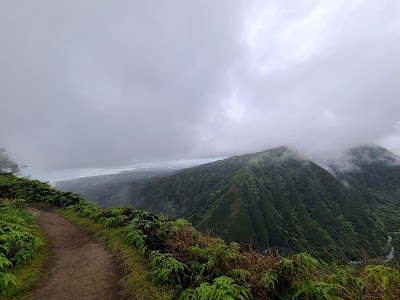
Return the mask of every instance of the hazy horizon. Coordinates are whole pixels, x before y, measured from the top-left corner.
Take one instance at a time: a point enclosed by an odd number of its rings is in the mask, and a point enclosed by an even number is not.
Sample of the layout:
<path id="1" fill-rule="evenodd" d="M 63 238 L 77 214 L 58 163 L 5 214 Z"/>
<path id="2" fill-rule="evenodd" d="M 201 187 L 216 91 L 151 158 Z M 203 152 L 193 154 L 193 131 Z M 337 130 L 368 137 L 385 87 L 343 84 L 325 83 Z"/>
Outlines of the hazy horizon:
<path id="1" fill-rule="evenodd" d="M 29 176 L 33 179 L 50 182 L 53 185 L 57 181 L 61 181 L 87 177 L 106 175 L 117 174 L 121 172 L 148 169 L 181 169 L 196 166 L 225 158 L 213 158 L 211 159 L 201 159 L 181 160 L 161 162 L 157 162 L 145 163 L 128 166 L 121 166 L 113 168 L 85 168 L 63 169 L 50 171 L 37 169 L 38 170 L 33 170 L 28 167 L 22 169 L 22 175 Z"/>
<path id="2" fill-rule="evenodd" d="M 60 181 L 70 180 L 87 177 L 116 174 L 127 171 L 141 170 L 146 169 L 181 169 L 188 168 L 228 158 L 229 157 L 220 157 L 218 158 L 194 159 L 167 161 L 163 161 L 144 163 L 140 163 L 135 165 L 114 167 L 115 168 L 85 168 L 63 169 L 50 171 L 48 170 L 35 170 L 28 167 L 22 169 L 22 175 L 29 176 L 33 179 L 50 182 L 53 186 L 55 182 Z M 308 157 L 307 154 L 298 149 L 292 148 L 290 146 L 286 146 L 301 158 L 311 160 L 330 172 L 332 172 L 330 164 L 349 170 L 351 169 L 352 163 L 348 160 L 352 158 L 349 157 L 347 152 L 338 153 L 334 158 L 332 155 L 331 160 L 320 160 L 318 156 L 314 157 Z M 250 154 L 248 153 L 238 153 L 235 155 Z M 274 149 L 272 148 L 260 150 L 262 151 Z M 400 154 L 392 151 L 392 152 L 400 157 Z"/>

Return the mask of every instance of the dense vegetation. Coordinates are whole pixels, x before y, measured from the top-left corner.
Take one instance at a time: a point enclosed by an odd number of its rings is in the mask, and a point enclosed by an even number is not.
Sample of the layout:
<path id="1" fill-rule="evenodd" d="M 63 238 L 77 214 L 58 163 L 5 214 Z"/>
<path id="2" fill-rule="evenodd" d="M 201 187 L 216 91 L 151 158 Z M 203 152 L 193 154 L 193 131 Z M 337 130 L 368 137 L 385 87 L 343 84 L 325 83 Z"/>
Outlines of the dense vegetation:
<path id="1" fill-rule="evenodd" d="M 23 265 L 29 261 L 34 257 L 35 251 L 39 246 L 44 244 L 38 232 L 38 228 L 34 218 L 24 207 L 26 201 L 18 198 L 11 200 L 1 199 L 4 196 L 0 196 L 0 297 L 7 291 L 13 288 L 17 283 L 18 278 L 15 274 L 15 268 L 19 266 Z"/>
<path id="2" fill-rule="evenodd" d="M 81 217 L 95 221 L 104 226 L 119 229 L 124 233 L 126 243 L 137 249 L 148 262 L 148 266 L 153 272 L 155 281 L 161 286 L 174 290 L 176 298 L 185 299 L 398 299 L 400 295 L 399 288 L 400 274 L 398 269 L 381 265 L 353 266 L 337 264 L 333 259 L 323 261 L 303 252 L 287 257 L 260 254 L 249 245 L 241 245 L 233 242 L 228 245 L 221 239 L 202 234 L 184 220 L 126 207 L 102 210 L 97 204 L 86 202 L 75 194 L 58 192 L 45 184 L 35 181 L 30 181 L 7 175 L 9 176 L 0 176 L 0 198 L 10 198 L 23 197 L 29 201 L 43 201 L 76 213 Z"/>
<path id="3" fill-rule="evenodd" d="M 326 170 L 310 161 L 301 158 L 284 147 L 259 153 L 238 156 L 185 170 L 178 173 L 141 184 L 124 185 L 127 197 L 135 207 L 159 213 L 164 213 L 185 218 L 202 230 L 210 230 L 224 239 L 228 243 L 232 241 L 252 243 L 260 249 L 274 249 L 282 253 L 292 253 L 300 251 L 306 251 L 321 255 L 326 252 L 353 260 L 367 256 L 381 256 L 390 251 L 385 242 L 386 234 L 384 220 L 388 217 L 376 212 L 376 207 L 380 204 L 379 200 L 365 189 L 360 190 L 350 189 Z"/>
<path id="4" fill-rule="evenodd" d="M 400 200 L 400 157 L 385 149 L 376 145 L 371 146 L 357 147 L 348 151 L 345 166 L 334 164 L 331 166 L 336 176 L 349 187 L 347 188 L 362 197 L 370 209 L 374 209 L 375 213 L 382 222 L 382 228 L 393 237 L 393 244 L 396 249 L 400 249 L 400 208 L 399 204 Z M 400 259 L 398 250 L 395 254 L 396 260 Z"/>

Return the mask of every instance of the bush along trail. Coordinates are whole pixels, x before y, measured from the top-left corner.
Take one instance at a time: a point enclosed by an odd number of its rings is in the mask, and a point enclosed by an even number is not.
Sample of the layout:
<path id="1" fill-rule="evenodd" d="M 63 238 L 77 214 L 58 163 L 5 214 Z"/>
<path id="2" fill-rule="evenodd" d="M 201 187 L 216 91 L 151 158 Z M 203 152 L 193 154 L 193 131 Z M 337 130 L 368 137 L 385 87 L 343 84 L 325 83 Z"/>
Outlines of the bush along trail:
<path id="1" fill-rule="evenodd" d="M 0 300 L 4 295 L 4 299 L 9 299 L 10 295 L 6 295 L 6 291 L 13 289 L 16 295 L 25 288 L 29 288 L 32 284 L 32 279 L 37 278 L 39 274 L 35 265 L 31 262 L 37 254 L 43 249 L 44 243 L 34 218 L 24 207 L 26 202 L 21 199 L 8 200 L 2 199 L 0 203 Z M 21 286 L 19 281 L 20 277 L 26 282 Z M 25 270 L 21 270 L 21 266 L 25 266 Z"/>
<path id="2" fill-rule="evenodd" d="M 262 255 L 249 246 L 240 245 L 236 243 L 225 244 L 223 240 L 200 233 L 184 220 L 133 209 L 129 207 L 121 207 L 104 210 L 95 204 L 86 202 L 78 196 L 70 193 L 62 193 L 38 181 L 31 181 L 8 175 L 0 177 L 0 198 L 13 199 L 24 199 L 28 202 L 45 202 L 65 210 L 63 214 L 81 222 L 100 232 L 111 232 L 116 236 L 120 235 L 123 239 L 123 247 L 128 247 L 145 262 L 152 275 L 148 280 L 158 286 L 158 291 L 170 291 L 166 293 L 154 294 L 149 299 L 166 299 L 170 298 L 181 299 L 400 299 L 400 273 L 398 267 L 381 265 L 350 265 L 333 261 L 325 261 L 313 257 L 307 253 L 299 253 L 289 257 L 283 257 L 271 255 Z M 13 270 L 18 264 L 8 252 L 2 252 L 4 259 L 2 274 L 12 279 L 7 281 L 7 285 L 2 285 L 2 291 L 8 291 L 18 280 Z M 124 271 L 135 280 L 130 281 L 137 290 L 144 284 L 143 279 L 136 281 L 137 272 Z M 135 298 L 135 293 L 124 293 L 129 298 Z"/>

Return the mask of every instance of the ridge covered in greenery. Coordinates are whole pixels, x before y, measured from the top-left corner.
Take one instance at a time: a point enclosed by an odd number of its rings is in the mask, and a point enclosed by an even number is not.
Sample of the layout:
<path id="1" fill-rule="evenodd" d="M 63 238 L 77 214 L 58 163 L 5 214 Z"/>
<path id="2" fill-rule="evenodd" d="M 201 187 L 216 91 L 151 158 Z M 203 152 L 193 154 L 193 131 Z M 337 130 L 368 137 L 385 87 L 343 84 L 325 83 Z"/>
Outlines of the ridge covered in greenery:
<path id="1" fill-rule="evenodd" d="M 360 190 L 350 189 L 337 178 L 323 168 L 312 162 L 283 147 L 258 153 L 237 156 L 184 170 L 175 174 L 146 182 L 142 184 L 132 184 L 126 196 L 134 207 L 185 218 L 201 230 L 210 230 L 228 242 L 234 241 L 251 243 L 262 249 L 274 249 L 286 253 L 301 251 L 311 251 L 319 254 L 328 253 L 354 260 L 366 256 L 382 256 L 388 253 L 389 249 L 385 242 L 386 233 L 382 214 L 377 214 L 375 209 L 380 203 L 374 196 L 364 197 L 369 192 L 364 189 Z"/>
<path id="2" fill-rule="evenodd" d="M 338 163 L 333 163 L 330 167 L 337 178 L 346 185 L 348 189 L 362 198 L 370 211 L 373 211 L 382 224 L 381 226 L 385 232 L 390 234 L 392 240 L 392 244 L 396 249 L 400 249 L 400 157 L 384 148 L 376 145 L 357 147 L 350 150 L 346 154 L 345 159 Z M 399 252 L 397 251 L 393 253 L 397 260 L 400 259 Z"/>
<path id="3" fill-rule="evenodd" d="M 400 297 L 399 288 L 400 273 L 398 269 L 381 265 L 353 266 L 339 264 L 333 261 L 323 261 L 303 252 L 286 257 L 270 255 L 262 255 L 248 246 L 233 242 L 227 245 L 222 239 L 202 234 L 184 220 L 126 207 L 102 209 L 96 204 L 87 202 L 78 196 L 70 193 L 63 193 L 37 181 L 31 181 L 8 175 L 0 177 L 0 198 L 22 198 L 29 202 L 45 202 L 76 213 L 81 217 L 97 222 L 103 226 L 119 229 L 125 234 L 126 243 L 137 249 L 148 262 L 148 266 L 152 271 L 156 283 L 174 291 L 175 298 L 184 299 L 396 299 Z"/>

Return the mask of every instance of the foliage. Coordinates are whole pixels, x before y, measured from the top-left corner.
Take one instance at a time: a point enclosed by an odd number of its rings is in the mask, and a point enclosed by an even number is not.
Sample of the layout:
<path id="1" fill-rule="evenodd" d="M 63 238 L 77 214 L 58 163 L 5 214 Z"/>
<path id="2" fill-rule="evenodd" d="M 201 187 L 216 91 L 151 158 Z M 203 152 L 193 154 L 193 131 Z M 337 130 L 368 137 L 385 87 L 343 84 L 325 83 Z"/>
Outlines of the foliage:
<path id="1" fill-rule="evenodd" d="M 19 198 L 26 200 L 28 202 L 43 202 L 51 204 L 58 207 L 67 207 L 79 203 L 83 200 L 80 196 L 69 192 L 61 192 L 44 183 L 37 180 L 29 180 L 10 175 L 0 175 L 0 198 L 14 199 Z"/>
<path id="2" fill-rule="evenodd" d="M 188 289 L 181 295 L 180 300 L 191 300 L 222 299 L 233 300 L 238 299 L 242 300 L 253 299 L 250 290 L 246 287 L 237 285 L 232 278 L 225 276 L 221 276 L 214 280 L 213 284 L 206 283 L 202 283 L 198 288 L 194 289 Z"/>
<path id="3" fill-rule="evenodd" d="M 20 170 L 19 165 L 11 158 L 9 156 L 6 152 L 5 148 L 0 148 L 0 174 L 18 174 Z"/>
<path id="4" fill-rule="evenodd" d="M 366 266 L 365 271 L 366 278 L 369 282 L 367 287 L 372 293 L 372 289 L 375 294 L 380 296 L 383 299 L 394 299 L 393 295 L 398 293 L 399 286 L 400 280 L 400 272 L 391 268 L 380 265 L 374 266 Z"/>
<path id="5" fill-rule="evenodd" d="M 0 199 L 0 293 L 8 290 L 17 283 L 17 278 L 14 274 L 14 268 L 31 260 L 38 246 L 43 245 L 42 239 L 36 235 L 37 226 L 34 218 L 24 207 L 25 200 L 19 199 L 11 200 Z"/>
<path id="6" fill-rule="evenodd" d="M 173 254 L 169 253 L 164 254 L 159 251 L 152 251 L 149 255 L 149 264 L 152 269 L 156 279 L 156 281 L 162 284 L 169 284 L 173 286 L 176 285 L 181 284 L 184 276 L 184 272 L 188 269 L 188 267 L 173 257 Z"/>
<path id="7" fill-rule="evenodd" d="M 274 290 L 277 282 L 278 282 L 278 278 L 277 275 L 273 274 L 272 274 L 268 271 L 267 271 L 262 275 L 261 279 L 260 284 L 265 288 L 268 290 Z"/>
<path id="8" fill-rule="evenodd" d="M 67 207 L 67 209 L 75 212 L 80 216 L 84 218 L 94 219 L 98 219 L 102 211 L 100 207 L 97 204 L 88 202 L 82 200 L 77 204 L 71 205 Z"/>
<path id="9" fill-rule="evenodd" d="M 321 281 L 315 281 L 311 280 L 309 281 L 305 281 L 297 288 L 295 293 L 293 294 L 292 299 L 304 299 L 327 300 L 338 300 L 343 298 L 337 295 L 340 293 L 335 289 L 336 287 L 329 283 Z"/>
<path id="10" fill-rule="evenodd" d="M 131 207 L 121 207 L 103 210 L 99 206 L 86 202 L 77 195 L 59 192 L 46 185 L 38 182 L 12 178 L 8 176 L 0 176 L 0 197 L 13 194 L 15 199 L 21 195 L 26 195 L 29 201 L 43 201 L 65 209 L 98 224 L 102 228 L 119 232 L 124 237 L 126 245 L 137 249 L 147 262 L 157 284 L 175 291 L 176 298 L 189 299 L 271 299 L 400 299 L 399 287 L 400 277 L 399 269 L 380 265 L 354 266 L 332 262 L 334 258 L 328 263 L 305 252 L 286 256 L 264 255 L 256 251 L 251 245 L 234 243 L 226 244 L 222 239 L 200 233 L 189 223 L 184 220 L 141 210 L 136 210 Z M 30 255 L 23 251 L 19 254 L 11 247 L 13 253 L 11 257 L 7 251 L 3 252 L 2 264 L 8 274 L 11 264 L 20 262 Z M 7 223 L 6 229 L 19 230 L 20 225 L 18 220 L 14 226 Z M 24 234 L 17 235 L 25 243 L 33 241 Z M 18 210 L 15 206 L 23 204 L 17 199 L 13 209 Z M 7 277 L 7 283 L 12 285 L 12 278 Z"/>
<path id="11" fill-rule="evenodd" d="M 137 248 L 140 254 L 144 255 L 147 247 L 146 246 L 146 240 L 147 236 L 145 235 L 141 229 L 137 229 L 137 227 L 135 223 L 134 223 L 127 225 L 124 229 L 125 237 L 127 243 Z"/>

